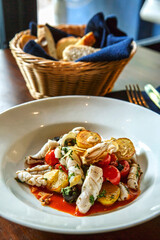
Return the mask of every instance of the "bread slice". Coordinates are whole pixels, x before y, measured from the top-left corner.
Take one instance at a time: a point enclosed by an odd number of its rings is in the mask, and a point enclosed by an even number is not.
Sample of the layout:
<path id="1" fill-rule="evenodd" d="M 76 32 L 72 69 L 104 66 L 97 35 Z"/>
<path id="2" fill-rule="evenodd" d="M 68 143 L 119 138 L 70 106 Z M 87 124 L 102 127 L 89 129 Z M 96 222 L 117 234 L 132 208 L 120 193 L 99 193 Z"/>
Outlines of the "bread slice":
<path id="1" fill-rule="evenodd" d="M 62 59 L 62 54 L 64 50 L 67 46 L 76 44 L 79 40 L 81 38 L 75 38 L 77 37 L 69 36 L 71 37 L 66 37 L 61 39 L 58 41 L 56 46 L 57 50 L 57 55 L 58 59 Z"/>
<path id="2" fill-rule="evenodd" d="M 49 54 L 48 49 L 48 45 L 45 35 L 45 29 L 44 25 L 38 25 L 37 30 L 37 39 L 35 40 L 37 44 L 38 44 L 45 50 L 47 54 Z"/>
<path id="3" fill-rule="evenodd" d="M 23 34 L 19 41 L 19 45 L 21 49 L 23 49 L 26 43 L 31 40 L 35 40 L 36 38 L 36 36 L 24 34 L 24 36 Z"/>
<path id="4" fill-rule="evenodd" d="M 63 60 L 68 61 L 75 61 L 80 58 L 87 55 L 91 54 L 100 50 L 101 49 L 97 49 L 89 46 L 79 45 L 78 46 L 74 45 L 69 45 L 71 46 L 66 47 L 64 51 L 63 52 Z"/>
<path id="5" fill-rule="evenodd" d="M 93 32 L 89 32 L 89 33 L 83 36 L 76 44 L 76 45 L 80 45 L 93 46 L 96 41 L 95 37 L 94 36 Z"/>
<path id="6" fill-rule="evenodd" d="M 44 26 L 45 30 L 45 37 L 47 41 L 48 45 L 47 44 L 48 50 L 49 55 L 56 59 L 57 59 L 57 54 L 55 42 L 51 32 L 47 26 Z"/>
<path id="7" fill-rule="evenodd" d="M 37 36 L 38 42 L 42 42 L 45 38 L 45 29 L 44 25 L 38 25 L 37 30 Z"/>

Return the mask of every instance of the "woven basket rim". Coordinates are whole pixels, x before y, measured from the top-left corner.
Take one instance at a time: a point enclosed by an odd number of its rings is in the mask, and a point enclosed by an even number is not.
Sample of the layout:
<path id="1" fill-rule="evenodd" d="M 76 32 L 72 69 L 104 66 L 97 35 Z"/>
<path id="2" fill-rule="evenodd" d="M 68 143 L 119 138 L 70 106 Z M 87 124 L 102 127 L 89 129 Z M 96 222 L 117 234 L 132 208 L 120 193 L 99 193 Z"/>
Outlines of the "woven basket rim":
<path id="1" fill-rule="evenodd" d="M 16 34 L 9 44 L 11 50 L 15 51 L 24 61 L 30 64 L 30 63 L 37 64 L 48 65 L 58 64 L 66 66 L 71 64 L 75 66 L 76 67 L 81 66 L 85 67 L 86 66 L 98 64 L 99 65 L 109 64 L 111 62 L 117 62 L 124 61 L 124 60 L 132 58 L 135 53 L 137 49 L 137 46 L 135 41 L 133 39 L 132 44 L 132 49 L 129 57 L 124 59 L 112 61 L 93 62 L 85 62 L 63 61 L 56 61 L 47 59 L 40 57 L 35 56 L 24 52 L 23 49 L 21 49 L 19 45 L 19 41 L 20 37 L 24 34 L 29 34 L 31 30 L 27 29 Z M 68 26 L 75 27 L 79 26 L 84 27 L 84 25 L 64 25 L 62 24 L 57 27 Z"/>

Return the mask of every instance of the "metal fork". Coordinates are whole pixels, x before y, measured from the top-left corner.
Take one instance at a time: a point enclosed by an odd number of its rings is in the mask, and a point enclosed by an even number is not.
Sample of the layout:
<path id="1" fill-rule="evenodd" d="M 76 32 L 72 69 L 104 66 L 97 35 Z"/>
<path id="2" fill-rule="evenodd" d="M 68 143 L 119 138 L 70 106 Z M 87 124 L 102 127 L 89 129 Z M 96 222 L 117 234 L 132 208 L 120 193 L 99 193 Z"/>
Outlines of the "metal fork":
<path id="1" fill-rule="evenodd" d="M 149 108 L 149 107 L 144 98 L 142 94 L 138 85 L 137 83 L 135 87 L 135 85 L 133 85 L 133 88 L 130 84 L 128 88 L 127 84 L 125 87 L 126 87 L 126 91 L 129 101 L 130 102 L 144 107 Z"/>

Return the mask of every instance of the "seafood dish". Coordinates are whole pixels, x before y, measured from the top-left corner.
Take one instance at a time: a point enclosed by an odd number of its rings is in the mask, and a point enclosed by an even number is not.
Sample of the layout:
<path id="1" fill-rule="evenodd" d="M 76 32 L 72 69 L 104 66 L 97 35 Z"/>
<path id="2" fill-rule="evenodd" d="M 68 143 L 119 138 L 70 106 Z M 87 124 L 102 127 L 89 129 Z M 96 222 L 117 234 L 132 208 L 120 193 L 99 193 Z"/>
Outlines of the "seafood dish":
<path id="1" fill-rule="evenodd" d="M 15 179 L 19 182 L 30 186 L 31 193 L 40 201 L 42 205 L 51 207 L 57 210 L 71 214 L 75 216 L 88 216 L 86 215 L 105 213 L 126 206 L 138 197 L 140 193 L 140 179 L 142 174 L 142 170 L 137 160 L 136 151 L 133 142 L 128 138 L 115 138 L 105 139 L 96 132 L 88 130 L 83 127 L 77 127 L 59 137 L 55 137 L 47 141 L 38 152 L 25 158 L 25 162 L 26 168 L 22 170 L 17 170 Z"/>

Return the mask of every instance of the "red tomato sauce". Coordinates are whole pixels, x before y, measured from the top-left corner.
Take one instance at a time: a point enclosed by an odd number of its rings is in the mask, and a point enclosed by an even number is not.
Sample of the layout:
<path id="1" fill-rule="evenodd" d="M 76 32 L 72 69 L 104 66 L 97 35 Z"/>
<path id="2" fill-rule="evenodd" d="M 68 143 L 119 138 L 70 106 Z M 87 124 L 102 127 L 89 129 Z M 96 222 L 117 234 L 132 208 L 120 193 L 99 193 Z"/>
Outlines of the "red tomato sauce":
<path id="1" fill-rule="evenodd" d="M 105 206 L 100 203 L 96 201 L 95 202 L 94 204 L 86 214 L 82 214 L 76 209 L 76 205 L 75 203 L 69 204 L 71 203 L 68 203 L 64 200 L 62 195 L 55 192 L 52 192 L 53 196 L 51 197 L 51 201 L 49 205 L 46 205 L 57 210 L 68 213 L 75 216 L 81 217 L 95 214 L 99 213 L 103 213 L 115 210 L 128 204 L 135 200 L 140 194 L 140 190 L 136 191 L 131 191 L 130 189 L 130 199 L 125 201 L 116 201 L 115 203 L 110 206 Z M 37 188 L 37 190 L 33 193 L 37 199 L 39 199 L 39 195 L 38 197 L 39 192 L 44 192 L 48 193 L 49 192 L 45 189 L 41 188 Z"/>

